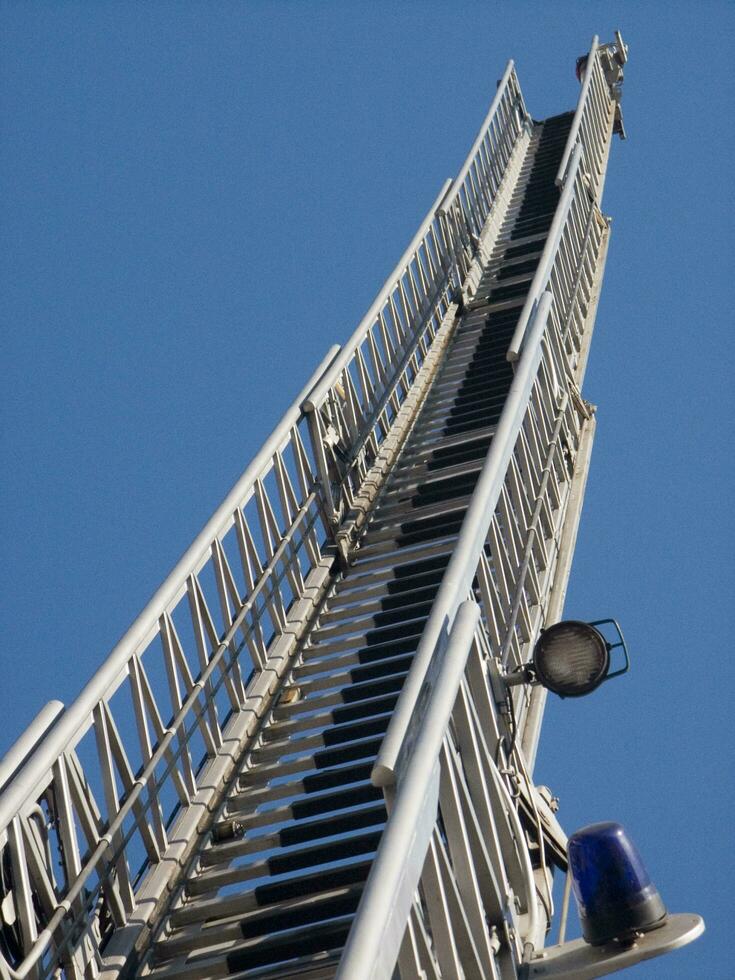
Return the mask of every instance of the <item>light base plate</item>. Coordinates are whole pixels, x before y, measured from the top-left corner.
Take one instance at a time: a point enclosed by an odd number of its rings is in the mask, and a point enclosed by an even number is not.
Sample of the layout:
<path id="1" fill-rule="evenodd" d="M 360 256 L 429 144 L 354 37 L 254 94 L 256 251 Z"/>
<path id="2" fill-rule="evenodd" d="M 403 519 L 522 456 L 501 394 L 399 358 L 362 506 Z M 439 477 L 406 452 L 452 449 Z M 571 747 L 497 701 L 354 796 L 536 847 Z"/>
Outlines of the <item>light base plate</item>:
<path id="1" fill-rule="evenodd" d="M 581 939 L 546 948 L 533 957 L 526 966 L 526 972 L 520 975 L 526 980 L 590 980 L 625 968 L 641 961 L 658 956 L 690 943 L 701 935 L 705 928 L 704 920 L 699 915 L 687 913 L 669 915 L 664 925 L 640 936 L 632 947 L 625 948 L 613 942 L 604 946 L 591 946 Z"/>

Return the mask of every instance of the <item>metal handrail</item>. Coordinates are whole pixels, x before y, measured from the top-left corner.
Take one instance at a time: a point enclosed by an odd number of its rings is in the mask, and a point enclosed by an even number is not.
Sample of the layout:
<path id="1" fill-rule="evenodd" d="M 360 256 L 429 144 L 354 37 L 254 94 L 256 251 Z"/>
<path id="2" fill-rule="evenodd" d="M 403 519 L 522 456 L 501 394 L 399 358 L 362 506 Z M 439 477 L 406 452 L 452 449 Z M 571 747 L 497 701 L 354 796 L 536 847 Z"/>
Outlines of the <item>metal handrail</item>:
<path id="1" fill-rule="evenodd" d="M 565 182 L 568 166 L 578 139 L 583 116 L 587 107 L 589 93 L 599 45 L 599 38 L 596 34 L 592 40 L 586 64 L 580 93 L 573 120 L 555 180 L 557 186 L 562 186 Z"/>
<path id="2" fill-rule="evenodd" d="M 346 345 L 330 351 L 253 460 L 127 632 L 75 700 L 53 724 L 36 750 L 15 765 L 0 793 L 0 842 L 12 838 L 16 863 L 24 861 L 22 818 L 53 787 L 54 822 L 64 849 L 64 884 L 58 887 L 49 868 L 49 890 L 56 893 L 55 905 L 37 921 L 27 873 L 18 899 L 24 911 L 23 957 L 13 966 L 0 954 L 0 976 L 20 978 L 45 971 L 39 965 L 53 941 L 55 954 L 68 956 L 85 931 L 77 930 L 77 914 L 88 920 L 85 884 L 96 873 L 94 891 L 107 888 L 115 926 L 125 922 L 135 908 L 139 876 L 133 881 L 132 837 L 138 835 L 149 864 L 160 863 L 169 844 L 169 812 L 158 797 L 165 780 L 172 781 L 180 804 L 177 820 L 185 818 L 189 802 L 199 793 L 212 790 L 199 779 L 204 770 L 190 756 L 188 742 L 194 732 L 204 738 L 207 763 L 213 762 L 231 727 L 228 719 L 249 713 L 253 690 L 280 640 L 293 641 L 293 627 L 286 629 L 289 607 L 310 601 L 306 572 L 322 571 L 319 534 L 330 537 L 332 471 L 325 463 L 321 428 L 329 411 L 354 460 L 374 450 L 391 426 L 385 403 L 396 409 L 406 397 L 454 293 L 468 271 L 465 229 L 455 227 L 439 209 L 454 185 L 447 181 L 403 256 Z M 484 181 L 472 203 L 471 221 L 483 225 L 524 124 L 522 99 L 512 63 L 507 68 L 477 140 L 456 183 L 457 201 Z M 136 717 L 124 721 L 137 732 L 142 763 L 133 767 L 112 715 L 111 698 L 129 681 Z M 161 641 L 174 713 L 164 718 L 145 672 L 143 654 Z M 82 791 L 95 838 L 77 847 L 73 794 Z M 196 651 L 193 656 L 179 642 L 173 616 L 187 598 Z M 235 534 L 247 587 L 243 595 L 229 566 L 223 539 Z M 204 592 L 204 578 L 216 580 L 224 627 L 214 624 Z M 95 772 L 87 775 L 76 752 L 93 735 L 96 742 Z M 241 650 L 248 645 L 253 673 L 246 686 L 239 674 Z M 221 724 L 214 697 L 227 694 L 230 713 Z M 273 636 L 265 643 L 262 604 L 274 623 Z M 293 492 L 286 451 L 299 483 L 300 495 Z M 248 524 L 244 508 L 257 506 L 254 531 Z M 311 455 L 299 433 L 309 425 Z M 94 799 L 100 780 L 104 799 Z M 23 737 L 27 741 L 37 730 L 32 725 Z M 278 492 L 265 487 L 268 478 Z"/>
<path id="3" fill-rule="evenodd" d="M 339 354 L 302 401 L 302 408 L 306 411 L 314 411 L 323 404 L 330 390 L 349 363 L 390 296 L 416 256 L 431 226 L 435 220 L 437 208 L 449 189 L 453 184 L 452 178 L 447 178 L 433 203 L 411 241 L 387 278 L 372 304 L 350 337 L 342 347 Z"/>
<path id="4" fill-rule="evenodd" d="M 512 337 L 506 356 L 508 361 L 517 361 L 521 353 L 527 327 L 533 316 L 543 293 L 547 287 L 562 235 L 574 197 L 575 179 L 581 162 L 582 148 L 579 144 L 573 149 L 569 176 L 559 201 L 545 245 Z"/>
<path id="5" fill-rule="evenodd" d="M 87 726 L 96 705 L 108 695 L 126 668 L 131 655 L 148 641 L 156 629 L 161 612 L 179 600 L 185 594 L 187 577 L 198 572 L 209 556 L 212 541 L 220 536 L 232 521 L 232 515 L 241 501 L 251 490 L 301 414 L 300 408 L 304 395 L 333 360 L 341 348 L 334 344 L 253 460 L 237 481 L 132 625 L 113 649 L 103 665 L 99 668 L 72 704 L 67 707 L 62 718 L 28 766 L 0 795 L 0 831 L 4 828 L 58 757 L 78 740 L 80 726 Z"/>
<path id="6" fill-rule="evenodd" d="M 389 980 L 394 974 L 396 961 L 411 906 L 420 881 L 425 858 L 436 820 L 439 792 L 439 756 L 480 617 L 480 609 L 474 601 L 464 601 L 459 607 L 444 650 L 437 651 L 439 662 L 433 665 L 434 681 L 412 745 L 408 747 L 389 817 L 381 837 L 339 965 L 337 980 Z"/>
<path id="7" fill-rule="evenodd" d="M 542 353 L 541 344 L 552 303 L 552 296 L 546 292 L 538 305 L 524 350 L 508 394 L 504 408 L 465 515 L 458 537 L 424 628 L 423 632 L 372 770 L 371 778 L 374 785 L 386 787 L 394 784 L 397 764 L 428 668 L 438 645 L 451 629 L 459 607 L 470 591 L 487 535 L 488 529 L 499 499 L 509 461 L 525 416 Z"/>
<path id="8" fill-rule="evenodd" d="M 627 49 L 617 32 L 616 41 L 610 44 L 600 45 L 598 36 L 593 37 L 586 63 L 579 97 L 574 116 L 555 181 L 558 186 L 563 187 L 570 179 L 572 155 L 577 144 L 582 147 L 582 163 L 592 196 L 596 202 L 600 201 L 603 187 L 606 162 L 614 120 L 619 111 L 619 88 L 622 81 L 622 66 L 627 59 Z M 625 139 L 621 116 L 618 133 Z"/>
<path id="9" fill-rule="evenodd" d="M 334 364 L 304 400 L 302 407 L 309 417 L 312 446 L 329 521 L 336 528 L 353 498 L 391 424 L 386 408 L 390 402 L 396 412 L 430 348 L 449 305 L 465 278 L 477 248 L 478 240 L 527 117 L 512 60 L 507 66 L 482 127 L 456 180 L 446 182 L 411 242 Z"/>
<path id="10" fill-rule="evenodd" d="M 511 83 L 514 73 L 514 60 L 510 59 L 498 84 L 497 90 L 486 116 L 475 140 L 458 174 L 445 194 L 439 205 L 439 210 L 445 213 L 449 212 L 463 189 L 467 187 L 467 183 L 470 172 L 475 165 L 480 151 L 487 138 L 488 133 L 497 113 L 507 87 Z M 520 98 L 520 88 L 518 94 Z"/>
<path id="11" fill-rule="evenodd" d="M 3 789 L 51 730 L 64 710 L 64 704 L 57 700 L 51 700 L 42 708 L 20 736 L 8 750 L 0 762 L 0 790 Z"/>

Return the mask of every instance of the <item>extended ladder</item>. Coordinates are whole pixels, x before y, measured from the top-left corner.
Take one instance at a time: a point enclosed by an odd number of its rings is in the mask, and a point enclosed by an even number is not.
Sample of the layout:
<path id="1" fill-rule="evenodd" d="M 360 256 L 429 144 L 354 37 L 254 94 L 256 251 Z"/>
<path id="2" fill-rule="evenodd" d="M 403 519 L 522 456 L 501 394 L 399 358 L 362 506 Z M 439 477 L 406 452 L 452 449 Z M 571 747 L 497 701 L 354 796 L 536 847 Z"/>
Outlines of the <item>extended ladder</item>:
<path id="1" fill-rule="evenodd" d="M 591 44 L 577 110 L 535 123 L 527 113 L 511 61 L 460 176 L 445 185 L 404 256 L 346 347 L 332 349 L 283 420 L 153 599 L 72 706 L 49 705 L 0 766 L 0 976 L 9 980 L 125 974 L 160 980 L 269 977 L 441 977 L 516 978 L 550 928 L 552 867 L 565 868 L 565 840 L 547 796 L 530 780 L 543 708 L 543 690 L 503 686 L 502 675 L 525 663 L 540 630 L 561 614 L 594 431 L 593 411 L 580 395 L 610 230 L 599 206 L 612 133 L 622 130 L 619 101 L 625 49 L 620 39 L 610 45 Z"/>

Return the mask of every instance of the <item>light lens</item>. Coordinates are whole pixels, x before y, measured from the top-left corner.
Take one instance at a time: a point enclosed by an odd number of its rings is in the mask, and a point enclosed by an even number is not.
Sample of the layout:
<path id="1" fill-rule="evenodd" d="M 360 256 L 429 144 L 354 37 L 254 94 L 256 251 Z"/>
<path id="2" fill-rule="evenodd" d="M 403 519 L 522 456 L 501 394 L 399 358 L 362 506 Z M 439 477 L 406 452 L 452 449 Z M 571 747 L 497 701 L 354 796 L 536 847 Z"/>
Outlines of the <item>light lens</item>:
<path id="1" fill-rule="evenodd" d="M 667 912 L 656 888 L 651 882 L 637 850 L 621 825 L 613 822 L 592 824 L 571 835 L 568 842 L 569 865 L 584 938 L 590 944 L 599 945 L 615 940 L 627 941 L 637 932 L 645 932 L 664 924 Z"/>
<path id="2" fill-rule="evenodd" d="M 533 663 L 538 680 L 546 688 L 563 697 L 581 696 L 594 690 L 606 678 L 610 661 L 607 643 L 597 629 L 582 621 L 564 621 L 551 626 L 542 633 L 534 648 Z"/>

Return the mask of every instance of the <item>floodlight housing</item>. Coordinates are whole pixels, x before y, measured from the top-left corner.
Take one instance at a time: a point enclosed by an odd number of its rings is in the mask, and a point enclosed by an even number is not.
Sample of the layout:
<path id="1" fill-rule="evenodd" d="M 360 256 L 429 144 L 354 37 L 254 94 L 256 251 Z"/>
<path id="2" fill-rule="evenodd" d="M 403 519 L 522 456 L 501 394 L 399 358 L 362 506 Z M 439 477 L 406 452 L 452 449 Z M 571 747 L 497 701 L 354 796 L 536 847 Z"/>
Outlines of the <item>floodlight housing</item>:
<path id="1" fill-rule="evenodd" d="M 627 648 L 621 630 L 615 620 L 608 619 L 591 622 L 568 620 L 557 623 L 542 632 L 534 648 L 531 668 L 534 679 L 544 687 L 562 697 L 580 697 L 592 692 L 605 681 L 626 672 L 630 666 Z M 622 647 L 625 660 L 624 667 L 611 672 L 611 650 Z M 613 624 L 618 636 L 617 642 L 610 642 L 597 627 L 604 624 Z"/>

